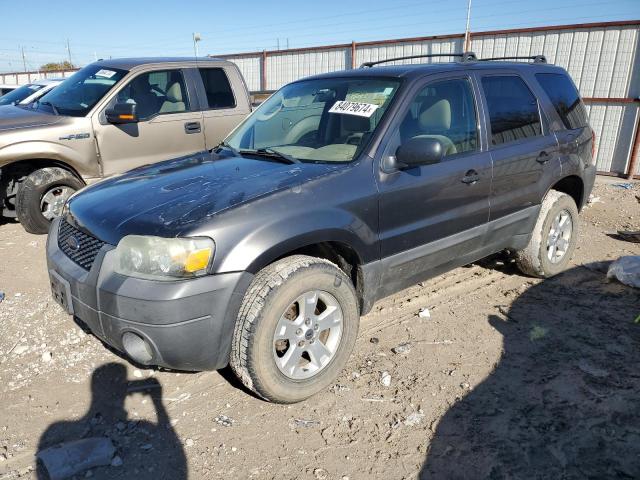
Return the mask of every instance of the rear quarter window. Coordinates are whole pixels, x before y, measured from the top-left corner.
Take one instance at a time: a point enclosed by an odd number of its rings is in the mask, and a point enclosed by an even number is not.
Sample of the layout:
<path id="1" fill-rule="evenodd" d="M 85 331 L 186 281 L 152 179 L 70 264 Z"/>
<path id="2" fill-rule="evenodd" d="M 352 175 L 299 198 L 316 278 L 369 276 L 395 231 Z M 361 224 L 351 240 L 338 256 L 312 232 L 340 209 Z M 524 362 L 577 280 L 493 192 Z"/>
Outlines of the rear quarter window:
<path id="1" fill-rule="evenodd" d="M 541 73 L 534 76 L 550 99 L 562 121 L 567 129 L 574 129 L 584 127 L 588 125 L 587 112 L 578 92 L 573 83 L 566 75 L 550 73 Z"/>
<path id="2" fill-rule="evenodd" d="M 498 145 L 542 135 L 541 122 L 537 99 L 522 79 L 515 75 L 490 75 L 482 78 L 482 84 L 489 112 L 491 131 L 491 140 L 493 145 Z"/>
<path id="3" fill-rule="evenodd" d="M 234 108 L 236 104 L 232 88 L 225 72 L 223 68 L 200 68 L 199 71 L 204 85 L 209 109 L 215 109 Z"/>

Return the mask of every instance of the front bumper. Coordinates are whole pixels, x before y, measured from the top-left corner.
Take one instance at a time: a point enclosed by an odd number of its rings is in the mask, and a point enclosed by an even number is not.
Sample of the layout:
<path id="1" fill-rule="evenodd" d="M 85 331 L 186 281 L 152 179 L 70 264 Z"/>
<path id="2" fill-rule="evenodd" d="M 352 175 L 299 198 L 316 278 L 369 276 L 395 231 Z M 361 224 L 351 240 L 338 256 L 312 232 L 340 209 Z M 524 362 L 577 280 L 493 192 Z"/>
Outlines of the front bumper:
<path id="1" fill-rule="evenodd" d="M 93 334 L 120 352 L 127 354 L 127 350 L 123 344 L 123 334 L 130 332 L 145 340 L 150 352 L 150 359 L 141 363 L 156 365 L 183 370 L 210 370 L 225 367 L 228 362 L 235 320 L 244 294 L 253 276 L 248 271 L 206 276 L 194 279 L 164 282 L 125 277 L 114 272 L 113 265 L 115 247 L 104 244 L 88 272 L 74 262 L 58 247 L 58 231 L 61 220 L 57 218 L 51 226 L 47 243 L 47 263 L 52 284 L 59 285 L 61 278 L 70 297 L 68 311 L 89 328 Z"/>

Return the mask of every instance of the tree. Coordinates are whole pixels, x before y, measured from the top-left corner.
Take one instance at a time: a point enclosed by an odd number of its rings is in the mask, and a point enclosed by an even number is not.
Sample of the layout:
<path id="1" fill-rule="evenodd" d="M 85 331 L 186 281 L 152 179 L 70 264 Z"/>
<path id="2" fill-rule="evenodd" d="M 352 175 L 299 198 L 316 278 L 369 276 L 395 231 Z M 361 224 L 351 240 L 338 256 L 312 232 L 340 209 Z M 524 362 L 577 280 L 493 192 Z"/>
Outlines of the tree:
<path id="1" fill-rule="evenodd" d="M 71 70 L 77 68 L 71 62 L 67 61 L 63 61 L 59 62 L 50 62 L 42 65 L 40 68 L 41 71 L 52 71 Z"/>

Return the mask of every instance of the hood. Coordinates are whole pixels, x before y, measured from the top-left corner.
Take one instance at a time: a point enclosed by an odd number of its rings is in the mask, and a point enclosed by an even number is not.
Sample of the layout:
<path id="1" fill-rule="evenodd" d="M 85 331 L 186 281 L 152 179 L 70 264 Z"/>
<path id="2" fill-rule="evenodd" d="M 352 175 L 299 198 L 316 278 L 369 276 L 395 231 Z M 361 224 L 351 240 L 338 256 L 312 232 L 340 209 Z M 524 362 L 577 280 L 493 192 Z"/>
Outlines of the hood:
<path id="1" fill-rule="evenodd" d="M 221 212 L 279 190 L 293 187 L 301 183 L 344 167 L 340 165 L 303 163 L 289 165 L 265 159 L 237 157 L 220 157 L 213 153 L 206 152 L 194 155 L 135 169 L 123 175 L 105 180 L 86 188 L 69 200 L 69 220 L 106 242 L 115 246 L 121 238 L 130 234 L 153 235 L 167 237 L 174 237 L 199 227 Z"/>
<path id="2" fill-rule="evenodd" d="M 23 108 L 12 105 L 0 106 L 0 132 L 5 131 L 33 127 L 41 127 L 55 124 L 60 122 L 65 117 L 44 113 L 41 111 Z"/>

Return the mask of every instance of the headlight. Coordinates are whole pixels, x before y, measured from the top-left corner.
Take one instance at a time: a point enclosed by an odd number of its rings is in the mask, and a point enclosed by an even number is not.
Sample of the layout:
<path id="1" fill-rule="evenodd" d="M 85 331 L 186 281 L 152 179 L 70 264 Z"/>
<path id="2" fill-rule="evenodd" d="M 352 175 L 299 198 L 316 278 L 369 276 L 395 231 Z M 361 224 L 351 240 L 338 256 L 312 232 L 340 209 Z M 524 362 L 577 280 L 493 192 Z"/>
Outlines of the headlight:
<path id="1" fill-rule="evenodd" d="M 169 281 L 181 278 L 191 278 L 205 274 L 213 258 L 215 246 L 213 240 L 204 237 L 190 238 L 163 238 L 159 237 L 130 235 L 120 240 L 115 252 L 115 271 L 120 274 L 138 278 Z"/>

